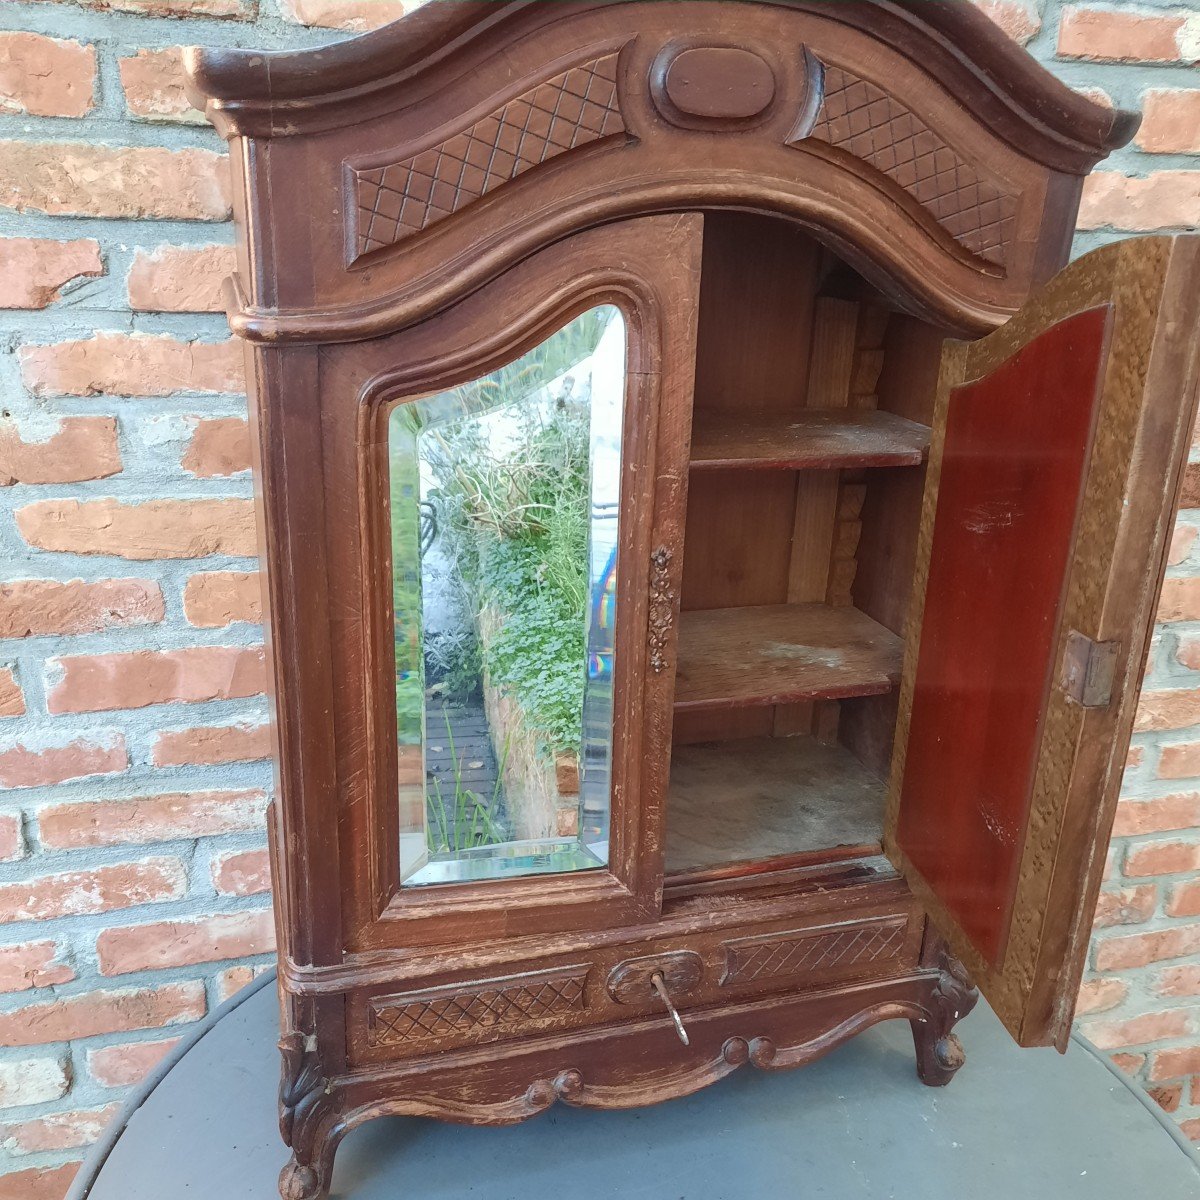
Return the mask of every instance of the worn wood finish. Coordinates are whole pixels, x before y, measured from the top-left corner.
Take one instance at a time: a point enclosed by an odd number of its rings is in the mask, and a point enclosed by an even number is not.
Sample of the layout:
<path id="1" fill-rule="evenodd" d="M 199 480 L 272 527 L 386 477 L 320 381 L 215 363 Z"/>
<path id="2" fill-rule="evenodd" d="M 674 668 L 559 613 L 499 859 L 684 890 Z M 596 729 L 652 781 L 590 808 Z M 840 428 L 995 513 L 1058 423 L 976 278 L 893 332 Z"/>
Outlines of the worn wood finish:
<path id="1" fill-rule="evenodd" d="M 879 694 L 891 690 L 900 675 L 901 640 L 853 608 L 806 604 L 685 612 L 681 618 L 675 696 L 676 711 L 780 704 L 803 700 Z"/>
<path id="2" fill-rule="evenodd" d="M 880 844 L 886 791 L 883 777 L 866 768 L 841 746 L 827 745 L 803 734 L 794 736 L 728 740 L 674 748 L 668 802 L 665 868 L 669 876 L 732 863 L 761 862 L 808 851 L 844 852 L 844 848 Z"/>
<path id="3" fill-rule="evenodd" d="M 764 470 L 803 470 L 920 465 L 929 445 L 930 429 L 891 414 L 872 411 L 805 410 L 783 418 L 753 413 L 729 417 L 698 416 L 693 427 L 691 463 L 692 471 L 737 468 Z"/>
<path id="4" fill-rule="evenodd" d="M 1084 174 L 1132 133 L 1135 119 L 1076 96 L 959 0 L 685 0 L 469 0 L 425 7 L 389 29 L 303 53 L 188 51 L 192 94 L 229 138 L 240 246 L 229 298 L 232 327 L 247 340 L 280 778 L 270 816 L 283 1006 L 281 1132 L 294 1154 L 280 1181 L 285 1200 L 316 1200 L 328 1187 L 334 1147 L 349 1128 L 384 1111 L 487 1124 L 525 1119 L 558 1102 L 609 1108 L 685 1094 L 747 1063 L 769 1069 L 801 1065 L 882 1018 L 912 1021 L 919 1077 L 941 1086 L 963 1061 L 952 1027 L 975 1000 L 959 952 L 1026 1041 L 1065 1029 L 1091 912 L 1137 673 L 1123 665 L 1112 710 L 1049 708 L 1002 972 L 989 970 L 918 875 L 911 886 L 876 851 L 880 773 L 899 718 L 899 775 L 913 694 L 896 695 L 900 632 L 920 627 L 942 436 L 935 429 L 924 501 L 921 481 L 942 337 L 1000 326 L 1066 261 Z M 619 304 L 629 333 L 615 675 L 613 826 L 609 869 L 481 884 L 399 889 L 390 568 L 384 511 L 388 407 L 505 364 L 587 306 Z M 1118 519 L 1114 488 L 1088 491 L 1062 619 L 1138 653 L 1153 611 L 1146 553 L 1157 563 L 1188 421 L 1161 398 L 1184 388 L 1190 249 L 1158 243 L 1094 274 L 1124 281 L 1113 336 L 1113 430 L 1139 428 L 1131 450 L 1116 431 L 1092 453 L 1111 465 L 1129 450 L 1138 486 Z M 977 347 L 950 349 L 941 389 L 989 371 L 1047 317 L 1039 308 Z M 646 978 L 651 963 L 669 973 L 693 1043 L 684 1048 Z M 693 846 L 675 858 L 663 834 L 670 808 Z M 1138 378 L 1154 403 L 1140 425 L 1129 417 Z"/>
<path id="5" fill-rule="evenodd" d="M 648 915 L 657 909 L 661 872 L 659 851 L 671 726 L 673 672 L 652 669 L 655 658 L 674 663 L 675 651 L 699 260 L 702 217 L 688 215 L 648 219 L 587 233 L 514 269 L 502 288 L 483 289 L 431 322 L 352 349 L 335 345 L 323 351 L 324 479 L 340 507 L 329 535 L 331 569 L 365 618 L 336 626 L 341 686 L 336 707 L 343 799 L 342 889 L 354 898 L 355 924 L 343 935 L 354 950 L 504 936 L 515 929 L 550 928 L 569 920 L 589 925 Z M 622 632 L 614 663 L 613 806 L 609 869 L 549 879 L 400 889 L 396 858 L 394 668 L 387 497 L 387 417 L 393 403 L 473 379 L 518 356 L 582 311 L 602 302 L 618 305 L 626 320 L 628 353 L 617 593 Z"/>
<path id="6" fill-rule="evenodd" d="M 1064 1048 L 1087 945 L 1088 921 L 1098 893 L 1144 658 L 1197 401 L 1200 299 L 1196 285 L 1200 240 L 1163 237 L 1109 246 L 1076 262 L 1053 281 L 1004 329 L 977 344 L 952 346 L 943 365 L 918 556 L 916 599 L 910 621 L 885 843 L 994 1007 L 1021 1045 L 1056 1044 Z M 1066 557 L 1060 604 L 1053 606 L 1051 650 L 1042 662 L 1041 704 L 1036 727 L 1027 728 L 1033 767 L 1020 793 L 1028 816 L 1015 826 L 997 811 L 991 845 L 980 844 L 969 869 L 986 880 L 1019 843 L 1014 876 L 1007 882 L 997 936 L 987 936 L 941 881 L 928 878 L 910 855 L 906 821 L 909 749 L 916 727 L 923 649 L 943 626 L 925 630 L 941 524 L 971 518 L 943 507 L 957 393 L 1012 368 L 1016 356 L 1095 309 L 1103 312 L 1108 328 L 1096 354 L 1073 365 L 1084 380 L 1091 369 L 1098 379 L 1092 432 L 1075 521 L 1058 528 L 1052 556 Z M 1118 646 L 1111 704 L 1084 708 L 1067 693 L 1062 672 L 1073 631 Z M 970 580 L 961 579 L 959 602 L 984 615 Z M 1051 386 L 1057 373 L 1048 371 L 1022 386 Z M 999 636 L 995 621 L 979 625 L 980 638 Z M 972 651 L 970 665 L 957 656 L 958 669 L 976 670 Z M 988 738 L 1004 733 L 984 720 Z M 1060 402 L 1058 393 L 1046 392 L 1042 403 Z"/>
<path id="7" fill-rule="evenodd" d="M 416 13 L 402 26 L 308 54 L 190 50 L 187 60 L 193 97 L 237 144 L 234 157 L 261 157 L 264 200 L 274 179 L 290 215 L 287 238 L 265 238 L 267 215 L 257 203 L 246 212 L 256 257 L 252 276 L 240 277 L 233 317 L 239 333 L 264 340 L 355 339 L 422 318 L 546 244 L 587 226 L 649 211 L 724 207 L 784 213 L 807 226 L 891 296 L 956 328 L 978 332 L 998 324 L 1061 260 L 1084 172 L 1132 133 L 1136 120 L 1072 93 L 961 4 L 689 1 L 686 5 L 578 0 L 549 4 L 514 0 L 498 4 L 463 3 Z M 742 95 L 722 117 L 655 103 L 664 50 L 683 39 Z M 545 114 L 528 142 L 519 136 L 530 103 Z M 739 62 L 713 67 L 712 50 L 734 48 Z M 770 99 L 757 114 L 738 117 L 766 94 L 766 74 L 774 81 Z M 428 194 L 433 211 L 400 215 L 406 199 L 425 205 Z M 288 269 L 298 250 L 313 270 Z M 848 114 L 859 109 L 871 112 L 870 129 Z"/>

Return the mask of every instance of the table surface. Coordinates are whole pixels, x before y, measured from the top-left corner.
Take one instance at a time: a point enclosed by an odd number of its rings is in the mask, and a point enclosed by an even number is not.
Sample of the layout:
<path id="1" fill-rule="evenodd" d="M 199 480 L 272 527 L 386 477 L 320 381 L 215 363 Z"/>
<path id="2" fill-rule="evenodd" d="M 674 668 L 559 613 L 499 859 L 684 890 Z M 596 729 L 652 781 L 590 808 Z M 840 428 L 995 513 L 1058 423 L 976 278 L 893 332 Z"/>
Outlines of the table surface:
<path id="1" fill-rule="evenodd" d="M 403 1118 L 377 1120 L 349 1134 L 337 1154 L 332 1195 L 357 1200 L 738 1200 L 814 1200 L 1132 1200 L 1198 1200 L 1200 1165 L 1144 1100 L 1083 1045 L 1073 1044 L 1064 1059 L 1051 1050 L 1017 1050 L 992 1014 L 982 1007 L 960 1026 L 968 1062 L 948 1089 L 929 1089 L 917 1082 L 908 1024 L 891 1022 L 875 1027 L 816 1063 L 792 1072 L 766 1073 L 746 1068 L 694 1096 L 635 1111 L 597 1112 L 559 1106 L 519 1127 L 471 1128 Z M 277 1038 L 274 989 L 268 986 L 222 1017 L 174 1066 L 134 1111 L 101 1166 L 86 1164 L 74 1194 L 94 1200 L 272 1200 L 285 1153 L 276 1128 Z"/>

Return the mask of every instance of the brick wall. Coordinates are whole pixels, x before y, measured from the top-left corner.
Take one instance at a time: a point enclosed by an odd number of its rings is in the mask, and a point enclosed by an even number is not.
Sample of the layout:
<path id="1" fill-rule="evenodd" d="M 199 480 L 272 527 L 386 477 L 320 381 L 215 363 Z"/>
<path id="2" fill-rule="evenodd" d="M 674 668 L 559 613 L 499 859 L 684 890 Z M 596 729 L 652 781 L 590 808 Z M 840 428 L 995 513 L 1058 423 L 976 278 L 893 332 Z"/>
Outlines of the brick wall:
<path id="1" fill-rule="evenodd" d="M 0 8 L 0 686 L 0 1200 L 57 1200 L 116 1103 L 190 1024 L 270 961 L 269 890 L 260 821 L 270 787 L 241 361 L 218 311 L 218 286 L 231 261 L 223 146 L 182 98 L 177 47 L 186 42 L 272 47 L 312 45 L 399 15 L 402 0 L 7 0 Z M 1084 998 L 1084 1028 L 1200 1136 L 1200 727 L 1200 475 L 1197 466 L 1179 528 Z M 1032 0 L 989 0 L 987 11 L 1069 83 L 1147 111 L 1142 134 L 1088 185 L 1080 250 L 1128 231 L 1188 227 L 1200 218 L 1200 0 L 1180 5 L 1039 5 Z"/>

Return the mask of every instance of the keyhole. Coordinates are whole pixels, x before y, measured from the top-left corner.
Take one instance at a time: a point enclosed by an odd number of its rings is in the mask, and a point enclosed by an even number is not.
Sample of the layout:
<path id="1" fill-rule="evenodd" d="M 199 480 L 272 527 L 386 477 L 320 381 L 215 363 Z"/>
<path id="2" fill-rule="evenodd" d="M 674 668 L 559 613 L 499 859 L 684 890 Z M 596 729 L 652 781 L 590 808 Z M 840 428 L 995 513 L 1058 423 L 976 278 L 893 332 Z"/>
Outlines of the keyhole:
<path id="1" fill-rule="evenodd" d="M 661 972 L 655 972 L 651 977 L 651 987 L 671 1015 L 676 1031 L 682 1043 L 686 1046 L 690 1045 L 689 1037 L 680 1015 L 672 1001 L 667 990 L 663 976 Z"/>

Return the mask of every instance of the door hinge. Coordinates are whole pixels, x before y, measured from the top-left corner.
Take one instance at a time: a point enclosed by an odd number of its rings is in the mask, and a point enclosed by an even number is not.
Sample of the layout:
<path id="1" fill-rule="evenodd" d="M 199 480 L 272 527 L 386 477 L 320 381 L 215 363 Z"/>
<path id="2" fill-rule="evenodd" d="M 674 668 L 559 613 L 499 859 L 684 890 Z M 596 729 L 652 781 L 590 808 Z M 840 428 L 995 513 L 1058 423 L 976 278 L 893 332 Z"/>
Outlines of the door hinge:
<path id="1" fill-rule="evenodd" d="M 1116 641 L 1098 642 L 1072 629 L 1068 635 L 1064 660 L 1062 687 L 1068 697 L 1085 708 L 1102 708 L 1111 704 L 1118 652 L 1121 644 Z"/>

